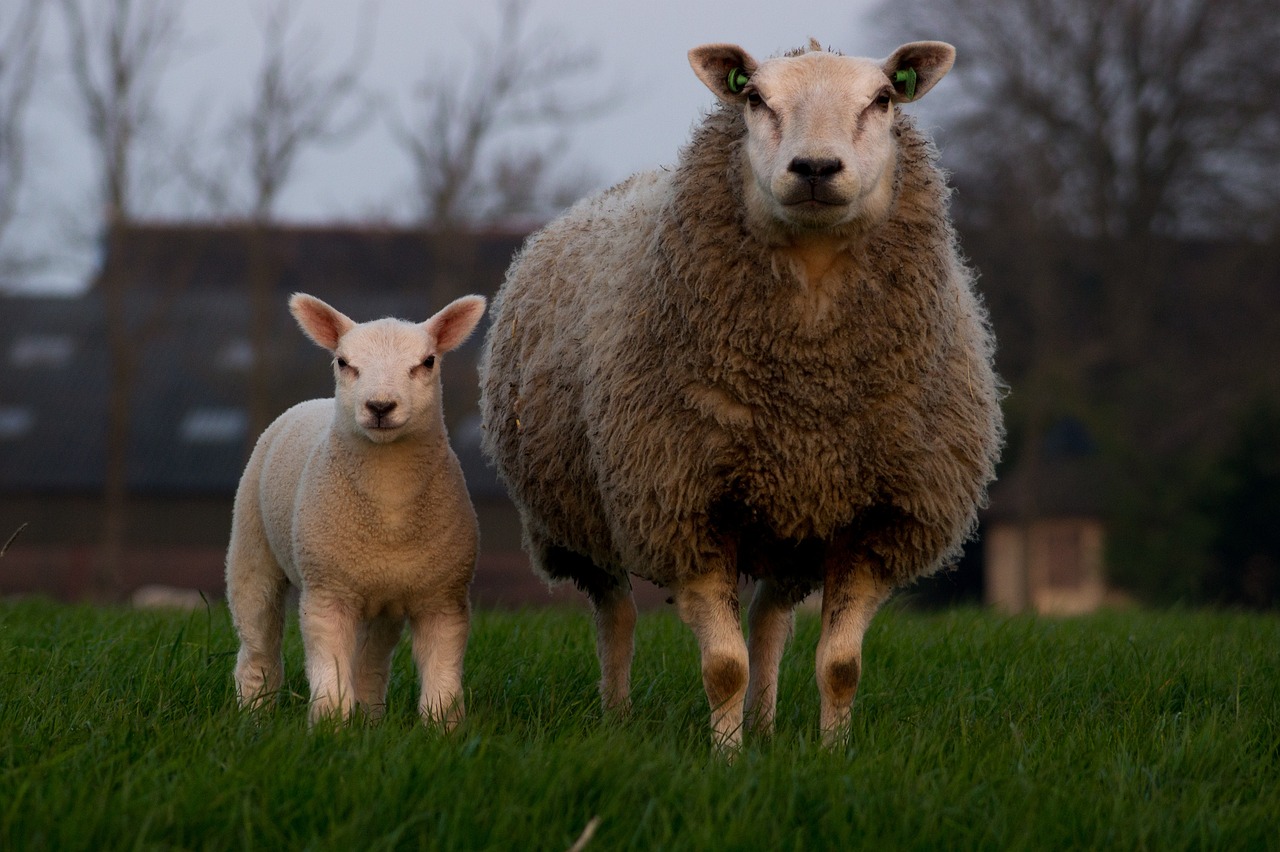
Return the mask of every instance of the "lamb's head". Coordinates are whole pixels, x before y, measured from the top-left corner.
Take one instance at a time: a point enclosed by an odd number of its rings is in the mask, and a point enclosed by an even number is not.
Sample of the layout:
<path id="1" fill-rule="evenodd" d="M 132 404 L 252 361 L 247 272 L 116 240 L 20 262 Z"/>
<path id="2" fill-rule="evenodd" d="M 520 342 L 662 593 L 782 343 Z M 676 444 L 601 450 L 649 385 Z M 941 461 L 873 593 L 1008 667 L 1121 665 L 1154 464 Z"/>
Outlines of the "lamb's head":
<path id="1" fill-rule="evenodd" d="M 746 151 L 751 171 L 744 190 L 751 213 L 759 223 L 777 223 L 792 231 L 823 231 L 858 222 L 878 222 L 886 216 L 892 203 L 896 148 L 891 130 L 895 105 L 919 99 L 951 68 L 955 53 L 953 46 L 940 42 L 915 42 L 901 46 L 883 61 L 841 55 L 824 51 L 812 40 L 808 50 L 758 62 L 737 45 L 711 44 L 692 49 L 688 56 L 696 74 L 727 107 L 742 110 L 747 129 Z"/>
<path id="2" fill-rule="evenodd" d="M 375 443 L 384 443 L 438 428 L 441 421 L 439 357 L 461 345 L 473 331 L 485 311 L 486 301 L 482 296 L 466 296 L 452 302 L 422 324 L 387 318 L 358 324 L 324 302 L 307 294 L 295 294 L 290 300 L 290 310 L 306 335 L 334 355 L 335 390 L 337 425 L 349 433 L 362 436 Z"/>

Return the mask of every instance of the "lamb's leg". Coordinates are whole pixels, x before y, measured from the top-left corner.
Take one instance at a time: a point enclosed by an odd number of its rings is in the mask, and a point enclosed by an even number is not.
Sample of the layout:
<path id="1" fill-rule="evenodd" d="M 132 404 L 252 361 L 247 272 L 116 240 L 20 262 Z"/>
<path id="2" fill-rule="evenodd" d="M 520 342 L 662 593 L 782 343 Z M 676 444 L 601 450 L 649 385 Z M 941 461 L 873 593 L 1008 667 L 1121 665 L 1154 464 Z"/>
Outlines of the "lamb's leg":
<path id="1" fill-rule="evenodd" d="M 390 675 L 392 654 L 403 630 L 403 619 L 382 616 L 370 619 L 362 633 L 358 647 L 356 670 L 356 700 L 365 710 L 373 720 L 381 719 L 385 712 L 387 687 Z"/>
<path id="2" fill-rule="evenodd" d="M 348 605 L 336 598 L 304 589 L 300 602 L 300 626 L 303 640 L 307 674 L 311 695 L 309 721 L 312 725 L 322 718 L 336 715 L 344 721 L 349 719 L 355 703 L 354 665 L 356 654 L 358 618 Z"/>
<path id="3" fill-rule="evenodd" d="M 288 586 L 287 578 L 272 556 L 261 526 L 260 518 L 250 518 L 241 510 L 228 552 L 227 569 L 227 598 L 234 625 L 241 642 L 235 669 L 237 700 L 241 707 L 255 709 L 274 701 L 282 683 L 283 665 L 281 647 L 284 623 L 285 594 Z"/>
<path id="4" fill-rule="evenodd" d="M 600 693 L 604 709 L 608 712 L 627 713 L 630 708 L 629 686 L 634 647 L 634 635 L 637 613 L 631 589 L 616 585 L 606 590 L 591 593 L 597 641 L 597 652 L 601 670 Z"/>
<path id="5" fill-rule="evenodd" d="M 822 622 L 816 657 L 816 674 L 820 695 L 820 724 L 824 745 L 832 747 L 846 734 L 853 700 L 860 680 L 862 640 L 873 616 L 892 591 L 890 584 L 877 579 L 865 563 L 852 562 L 836 558 L 826 562 L 821 616 Z"/>
<path id="6" fill-rule="evenodd" d="M 748 679 L 748 654 L 739 619 L 736 563 L 730 561 L 703 574 L 691 577 L 675 589 L 675 598 L 680 616 L 693 631 L 699 644 L 703 682 L 711 710 L 711 724 L 714 742 L 721 751 L 732 752 L 741 745 L 744 705 Z"/>
<path id="7" fill-rule="evenodd" d="M 749 609 L 748 620 L 749 627 L 748 642 L 750 670 L 746 702 L 748 720 L 753 730 L 763 734 L 773 733 L 776 712 L 778 671 L 785 647 L 793 628 L 793 596 L 784 593 L 771 579 L 761 579 L 758 584 Z"/>
<path id="8" fill-rule="evenodd" d="M 414 657 L 418 668 L 421 688 L 418 712 L 427 723 L 439 723 L 446 731 L 452 730 L 463 720 L 464 708 L 462 685 L 464 657 L 469 631 L 470 613 L 468 604 L 464 602 L 461 608 L 451 611 L 428 611 L 415 614 L 411 618 Z"/>

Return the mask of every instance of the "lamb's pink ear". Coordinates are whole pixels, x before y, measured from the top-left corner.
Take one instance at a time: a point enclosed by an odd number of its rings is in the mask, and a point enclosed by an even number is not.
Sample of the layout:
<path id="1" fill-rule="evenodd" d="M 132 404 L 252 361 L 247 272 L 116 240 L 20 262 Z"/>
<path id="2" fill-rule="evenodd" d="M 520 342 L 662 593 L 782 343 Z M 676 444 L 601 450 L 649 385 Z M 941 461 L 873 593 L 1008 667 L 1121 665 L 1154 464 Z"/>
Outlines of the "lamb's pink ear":
<path id="1" fill-rule="evenodd" d="M 745 99 L 744 90 L 752 73 L 758 68 L 758 63 L 739 46 L 730 44 L 708 44 L 691 49 L 688 54 L 689 61 L 696 75 L 719 99 L 728 103 L 740 102 Z"/>
<path id="2" fill-rule="evenodd" d="M 486 308 L 486 298 L 478 295 L 468 295 L 453 301 L 421 325 L 435 338 L 438 352 L 442 353 L 450 351 L 458 347 L 468 338 L 479 322 Z"/>
<path id="3" fill-rule="evenodd" d="M 295 293 L 289 301 L 290 311 L 306 335 L 317 344 L 331 351 L 335 350 L 341 337 L 355 325 L 354 321 L 319 299 L 303 293 Z"/>

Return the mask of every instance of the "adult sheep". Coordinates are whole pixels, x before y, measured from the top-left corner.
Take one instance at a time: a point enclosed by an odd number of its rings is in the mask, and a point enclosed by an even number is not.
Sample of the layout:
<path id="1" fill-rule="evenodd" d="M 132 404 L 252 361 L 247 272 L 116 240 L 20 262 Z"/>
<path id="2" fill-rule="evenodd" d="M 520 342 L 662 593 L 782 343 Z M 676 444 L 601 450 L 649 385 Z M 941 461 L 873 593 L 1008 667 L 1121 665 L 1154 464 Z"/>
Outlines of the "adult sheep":
<path id="1" fill-rule="evenodd" d="M 572 580 L 594 603 L 603 705 L 624 710 L 628 703 L 635 616 L 629 573 L 671 588 L 680 615 L 697 636 L 714 740 L 729 750 L 740 743 L 744 715 L 757 730 L 773 729 L 778 668 L 796 603 L 817 588 L 824 592 L 816 665 L 824 740 L 832 744 L 846 727 L 861 672 L 861 644 L 869 620 L 894 589 L 948 564 L 971 531 L 1003 437 L 991 333 L 948 219 L 948 190 L 933 147 L 896 106 L 922 97 L 951 68 L 955 49 L 941 42 L 907 43 L 882 62 L 840 55 L 810 47 L 759 63 L 736 45 L 712 44 L 689 51 L 693 70 L 718 98 L 672 169 L 640 174 L 578 205 L 526 242 L 496 299 L 481 372 L 485 446 L 517 503 L 532 564 L 550 580 Z M 745 642 L 739 622 L 737 585 L 740 573 L 757 579 Z"/>

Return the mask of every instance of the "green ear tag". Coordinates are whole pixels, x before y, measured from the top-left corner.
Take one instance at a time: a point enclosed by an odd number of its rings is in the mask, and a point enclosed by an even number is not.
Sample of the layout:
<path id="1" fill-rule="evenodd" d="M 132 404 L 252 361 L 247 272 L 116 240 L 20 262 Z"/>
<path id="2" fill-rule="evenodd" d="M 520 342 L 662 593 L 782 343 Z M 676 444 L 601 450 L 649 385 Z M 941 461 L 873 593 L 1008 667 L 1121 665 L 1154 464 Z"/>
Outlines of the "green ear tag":
<path id="1" fill-rule="evenodd" d="M 917 71 L 913 68 L 909 67 L 897 71 L 894 76 L 895 83 L 905 83 L 904 90 L 905 97 L 909 100 L 914 98 L 917 82 Z"/>
<path id="2" fill-rule="evenodd" d="M 736 67 L 728 72 L 726 83 L 730 92 L 734 94 L 740 93 L 746 86 L 750 78 L 743 68 Z"/>

